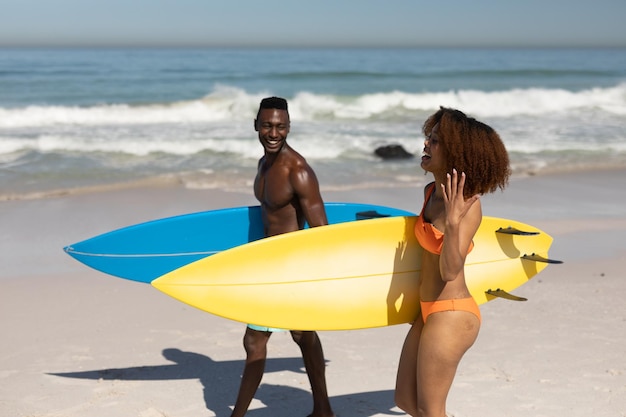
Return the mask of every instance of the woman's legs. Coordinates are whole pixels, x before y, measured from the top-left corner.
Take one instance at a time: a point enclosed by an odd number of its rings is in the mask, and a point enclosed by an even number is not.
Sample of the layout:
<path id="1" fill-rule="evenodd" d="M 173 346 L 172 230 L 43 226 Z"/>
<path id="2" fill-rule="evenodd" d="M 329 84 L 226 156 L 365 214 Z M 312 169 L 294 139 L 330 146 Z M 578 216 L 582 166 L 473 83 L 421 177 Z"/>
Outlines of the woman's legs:
<path id="1" fill-rule="evenodd" d="M 473 344 L 477 337 L 480 326 L 480 320 L 472 313 L 464 311 L 448 311 L 431 314 L 428 318 L 426 325 L 419 319 L 413 324 L 405 340 L 400 358 L 396 384 L 395 399 L 397 405 L 411 416 L 428 417 L 445 417 L 445 408 L 447 396 L 455 375 L 459 363 L 463 355 Z"/>
<path id="2" fill-rule="evenodd" d="M 420 315 L 412 325 L 405 339 L 399 361 L 395 393 L 395 402 L 397 406 L 406 412 L 411 415 L 416 415 L 417 411 L 417 362 L 421 333 L 424 325 Z"/>
<path id="3" fill-rule="evenodd" d="M 472 346 L 476 339 L 480 328 L 480 320 L 472 313 L 464 311 L 448 311 L 435 313 L 429 316 L 421 334 L 419 350 L 417 358 L 417 404 L 418 414 L 413 414 L 422 417 L 445 417 L 446 401 L 447 397 L 461 359 L 467 350 Z"/>

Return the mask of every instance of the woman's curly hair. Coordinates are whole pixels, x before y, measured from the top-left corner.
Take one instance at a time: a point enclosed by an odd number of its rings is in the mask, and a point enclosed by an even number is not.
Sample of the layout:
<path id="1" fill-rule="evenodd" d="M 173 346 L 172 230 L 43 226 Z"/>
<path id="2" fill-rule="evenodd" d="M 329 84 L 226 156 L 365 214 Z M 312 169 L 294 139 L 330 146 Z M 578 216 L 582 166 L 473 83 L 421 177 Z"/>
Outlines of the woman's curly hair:
<path id="1" fill-rule="evenodd" d="M 447 166 L 446 171 L 450 174 L 454 168 L 460 173 L 464 172 L 466 176 L 464 191 L 464 196 L 468 198 L 473 195 L 494 192 L 499 188 L 503 190 L 506 186 L 511 172 L 507 151 L 500 137 L 493 128 L 466 115 L 461 111 L 449 108 L 440 107 L 438 111 L 427 119 L 423 126 L 423 132 L 428 138 L 434 127 L 438 124 L 438 135 Z"/>

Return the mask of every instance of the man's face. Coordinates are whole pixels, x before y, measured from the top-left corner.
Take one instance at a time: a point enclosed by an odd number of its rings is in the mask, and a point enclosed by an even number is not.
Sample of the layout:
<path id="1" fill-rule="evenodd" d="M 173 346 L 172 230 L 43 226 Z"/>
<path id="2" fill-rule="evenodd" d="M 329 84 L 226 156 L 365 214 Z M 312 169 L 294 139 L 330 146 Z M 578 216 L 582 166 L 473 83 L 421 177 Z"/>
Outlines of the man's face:
<path id="1" fill-rule="evenodd" d="M 266 153 L 276 153 L 281 150 L 287 138 L 290 128 L 290 121 L 288 112 L 284 110 L 274 109 L 261 109 L 255 122 L 255 129 L 258 133 L 259 139 L 264 148 Z"/>

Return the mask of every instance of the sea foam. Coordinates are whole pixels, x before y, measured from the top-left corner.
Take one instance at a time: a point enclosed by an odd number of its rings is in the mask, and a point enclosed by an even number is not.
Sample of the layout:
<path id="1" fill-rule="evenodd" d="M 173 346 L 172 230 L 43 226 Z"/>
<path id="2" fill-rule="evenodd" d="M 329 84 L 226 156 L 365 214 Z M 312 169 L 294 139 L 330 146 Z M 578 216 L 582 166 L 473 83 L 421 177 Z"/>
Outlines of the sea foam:
<path id="1" fill-rule="evenodd" d="M 399 91 L 353 96 L 341 96 L 299 92 L 289 100 L 291 120 L 387 120 L 416 118 L 416 110 L 420 116 L 436 110 L 441 106 L 456 108 L 477 117 L 511 117 L 519 115 L 539 115 L 550 113 L 600 111 L 615 115 L 626 115 L 626 82 L 612 87 L 571 91 L 560 89 L 528 88 L 488 92 L 475 90 L 411 93 Z M 119 125 L 205 123 L 224 121 L 239 121 L 254 118 L 261 95 L 247 93 L 240 89 L 222 87 L 207 95 L 195 100 L 138 105 L 118 104 L 97 105 L 88 107 L 66 106 L 31 106 L 12 108 L 0 108 L 0 128 L 6 129 L 58 125 Z"/>

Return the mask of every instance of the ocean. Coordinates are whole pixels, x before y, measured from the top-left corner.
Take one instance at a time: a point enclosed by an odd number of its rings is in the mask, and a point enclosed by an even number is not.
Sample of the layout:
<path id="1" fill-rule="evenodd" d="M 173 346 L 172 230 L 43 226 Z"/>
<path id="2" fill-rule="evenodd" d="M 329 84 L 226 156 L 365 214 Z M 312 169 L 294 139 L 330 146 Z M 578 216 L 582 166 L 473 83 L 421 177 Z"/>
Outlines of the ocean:
<path id="1" fill-rule="evenodd" d="M 626 49 L 153 49 L 0 49 L 0 199 L 38 198 L 76 190 L 98 190 L 138 183 L 175 182 L 194 189 L 250 191 L 262 149 L 252 125 L 261 98 L 275 94 L 288 98 L 292 125 L 288 141 L 314 167 L 323 190 L 420 185 L 429 180 L 418 167 L 423 143 L 421 127 L 426 118 L 441 106 L 454 107 L 496 128 L 510 153 L 514 175 L 532 175 L 544 172 L 598 168 L 626 167 Z M 378 146 L 398 144 L 416 157 L 412 159 L 382 160 L 373 153 Z"/>

